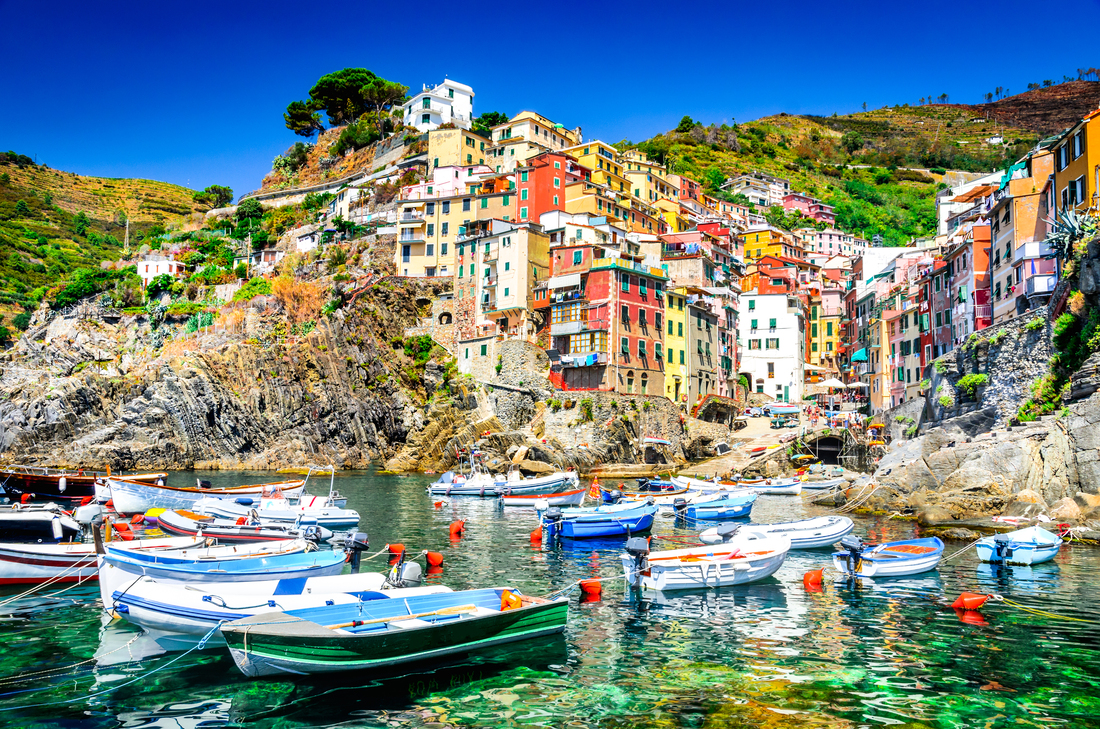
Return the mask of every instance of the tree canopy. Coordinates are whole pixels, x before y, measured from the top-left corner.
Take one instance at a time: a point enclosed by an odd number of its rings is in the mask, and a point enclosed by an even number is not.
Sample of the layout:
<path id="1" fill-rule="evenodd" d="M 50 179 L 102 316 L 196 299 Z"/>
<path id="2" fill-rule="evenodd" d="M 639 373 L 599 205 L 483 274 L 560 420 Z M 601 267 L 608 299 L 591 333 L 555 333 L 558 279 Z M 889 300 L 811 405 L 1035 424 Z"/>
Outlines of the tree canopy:
<path id="1" fill-rule="evenodd" d="M 482 114 L 474 119 L 471 126 L 471 131 L 484 137 L 491 138 L 491 127 L 502 124 L 508 121 L 509 117 L 505 113 L 494 111 L 490 111 Z"/>
<path id="2" fill-rule="evenodd" d="M 286 126 L 297 134 L 308 137 L 324 129 L 319 112 L 323 111 L 327 114 L 329 125 L 336 126 L 351 123 L 367 112 L 387 110 L 402 102 L 408 90 L 407 86 L 381 78 L 369 70 L 361 68 L 347 68 L 321 77 L 310 90 L 308 100 L 290 102 L 284 115 Z"/>
<path id="3" fill-rule="evenodd" d="M 233 198 L 233 190 L 226 186 L 214 185 L 210 185 L 202 191 L 194 194 L 193 198 L 197 203 L 210 205 L 213 209 L 225 206 L 232 202 Z"/>

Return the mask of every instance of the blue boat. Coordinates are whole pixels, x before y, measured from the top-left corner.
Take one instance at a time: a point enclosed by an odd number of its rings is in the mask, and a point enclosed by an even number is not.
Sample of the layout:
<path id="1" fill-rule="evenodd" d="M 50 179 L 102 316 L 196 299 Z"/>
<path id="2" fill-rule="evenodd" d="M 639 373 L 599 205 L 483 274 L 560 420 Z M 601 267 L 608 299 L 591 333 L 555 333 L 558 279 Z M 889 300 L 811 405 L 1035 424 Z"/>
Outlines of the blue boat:
<path id="1" fill-rule="evenodd" d="M 263 580 L 289 580 L 341 574 L 347 557 L 343 551 L 324 551 L 271 555 L 259 555 L 241 559 L 217 559 L 183 562 L 136 559 L 109 548 L 107 554 L 99 557 L 101 590 L 114 581 L 106 576 L 120 575 L 120 579 L 148 576 L 160 580 L 212 583 Z"/>
<path id="2" fill-rule="evenodd" d="M 925 538 L 867 545 L 854 535 L 847 535 L 839 542 L 844 551 L 833 553 L 833 564 L 839 572 L 848 577 L 898 577 L 922 573 L 937 568 L 943 554 L 945 544 L 937 537 Z"/>
<path id="3" fill-rule="evenodd" d="M 1030 565 L 1038 564 L 1052 560 L 1057 555 L 1062 544 L 1062 540 L 1059 536 L 1037 526 L 1011 532 L 982 538 L 976 544 L 976 549 L 979 559 L 985 562 L 1007 564 Z"/>
<path id="4" fill-rule="evenodd" d="M 754 494 L 738 495 L 726 493 L 710 500 L 688 503 L 682 512 L 686 518 L 696 520 L 721 520 L 748 517 L 757 496 Z M 678 509 L 677 514 L 681 513 Z"/>
<path id="5" fill-rule="evenodd" d="M 540 514 L 541 523 L 547 530 L 550 537 L 585 538 L 627 536 L 647 531 L 651 528 L 658 509 L 657 505 L 629 503 L 606 505 L 588 508 L 566 509 L 550 508 Z"/>

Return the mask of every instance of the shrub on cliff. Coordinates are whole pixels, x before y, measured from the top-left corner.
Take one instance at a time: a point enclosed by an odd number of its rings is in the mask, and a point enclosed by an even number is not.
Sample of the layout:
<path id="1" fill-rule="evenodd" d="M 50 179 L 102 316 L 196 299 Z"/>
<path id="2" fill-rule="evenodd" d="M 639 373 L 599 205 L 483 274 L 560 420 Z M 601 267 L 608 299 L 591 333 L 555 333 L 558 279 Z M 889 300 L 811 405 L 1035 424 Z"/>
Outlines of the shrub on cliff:
<path id="1" fill-rule="evenodd" d="M 59 310 L 87 296 L 105 291 L 116 282 L 129 276 L 136 276 L 136 266 L 130 266 L 120 270 L 88 269 L 79 269 L 73 273 L 69 280 L 56 294 L 50 305 L 55 310 Z"/>
<path id="2" fill-rule="evenodd" d="M 978 388 L 987 385 L 989 379 L 987 374 L 969 374 L 959 379 L 957 383 L 958 388 L 965 391 L 969 397 L 974 398 Z"/>
<path id="3" fill-rule="evenodd" d="M 265 279 L 261 277 L 254 277 L 239 289 L 232 297 L 232 301 L 249 301 L 256 296 L 263 295 L 267 295 L 272 293 L 272 288 L 269 282 Z"/>
<path id="4" fill-rule="evenodd" d="M 296 281 L 293 277 L 284 275 L 277 278 L 271 283 L 272 293 L 283 307 L 292 323 L 299 323 L 315 319 L 320 311 L 322 304 L 322 291 L 316 286 L 309 283 Z"/>

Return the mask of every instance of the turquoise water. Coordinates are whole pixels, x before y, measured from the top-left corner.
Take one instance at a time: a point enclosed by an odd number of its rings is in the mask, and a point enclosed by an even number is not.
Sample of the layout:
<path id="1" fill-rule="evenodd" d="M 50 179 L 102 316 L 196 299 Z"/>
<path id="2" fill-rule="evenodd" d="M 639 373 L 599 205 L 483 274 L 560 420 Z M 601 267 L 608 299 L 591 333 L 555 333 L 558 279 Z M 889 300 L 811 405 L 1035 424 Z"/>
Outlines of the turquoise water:
<path id="1" fill-rule="evenodd" d="M 793 552 L 775 579 L 724 590 L 639 598 L 626 592 L 621 581 L 606 581 L 601 601 L 582 603 L 573 591 L 568 630 L 557 639 L 517 644 L 396 676 L 333 675 L 317 678 L 257 680 L 243 678 L 222 646 L 189 653 L 166 653 L 127 623 L 103 624 L 95 585 L 19 600 L 0 608 L 0 682 L 0 725 L 58 727 L 381 727 L 385 726 L 708 727 L 1100 727 L 1100 624 L 1033 615 L 997 602 L 964 621 L 949 606 L 960 591 L 993 592 L 1064 617 L 1093 622 L 1100 575 L 1100 549 L 1070 546 L 1052 564 L 995 571 L 979 564 L 970 550 L 925 576 L 852 585 L 827 582 L 820 593 L 803 589 L 801 574 L 826 563 L 829 551 Z M 510 584 L 532 594 L 544 594 L 586 578 L 619 576 L 621 541 L 579 542 L 557 546 L 531 544 L 534 512 L 517 509 L 502 513 L 491 500 L 457 498 L 438 511 L 423 489 L 430 478 L 359 474 L 337 476 L 336 485 L 360 513 L 374 550 L 391 541 L 444 553 L 443 571 L 427 578 L 457 589 Z M 761 496 L 754 509 L 754 521 L 779 521 L 826 513 L 797 497 Z M 912 522 L 857 518 L 856 533 L 875 539 L 912 537 Z M 173 474 L 175 484 L 208 477 L 216 486 L 273 479 L 271 473 Z M 695 533 L 661 516 L 654 534 L 687 539 Z M 466 536 L 452 541 L 447 528 L 456 519 L 467 520 Z M 948 554 L 964 546 L 949 542 Z M 327 492 L 327 480 L 313 491 Z"/>

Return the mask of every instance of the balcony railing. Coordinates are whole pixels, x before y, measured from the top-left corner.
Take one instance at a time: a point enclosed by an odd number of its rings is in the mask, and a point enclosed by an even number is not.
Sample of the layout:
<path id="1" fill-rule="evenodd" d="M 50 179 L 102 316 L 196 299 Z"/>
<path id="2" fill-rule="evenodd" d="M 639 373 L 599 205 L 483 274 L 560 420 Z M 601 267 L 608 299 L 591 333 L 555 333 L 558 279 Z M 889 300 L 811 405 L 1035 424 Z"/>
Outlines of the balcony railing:
<path id="1" fill-rule="evenodd" d="M 1026 292 L 1028 296 L 1043 295 L 1051 293 L 1054 289 L 1057 283 L 1057 276 L 1053 274 L 1046 274 L 1042 275 L 1034 275 L 1027 279 L 1026 286 Z"/>
<path id="2" fill-rule="evenodd" d="M 1029 242 L 1016 249 L 1016 257 L 1020 259 L 1049 258 L 1055 255 L 1050 245 L 1045 241 L 1040 242 Z"/>
<path id="3" fill-rule="evenodd" d="M 990 318 L 992 315 L 992 309 L 991 305 L 975 305 L 974 310 L 974 316 L 976 319 L 983 318 Z"/>
<path id="4" fill-rule="evenodd" d="M 419 222 L 423 221 L 424 217 L 423 213 L 419 212 L 403 212 L 400 217 L 400 222 Z"/>
<path id="5" fill-rule="evenodd" d="M 581 352 L 561 356 L 561 363 L 563 368 L 605 365 L 608 361 L 608 352 Z"/>

